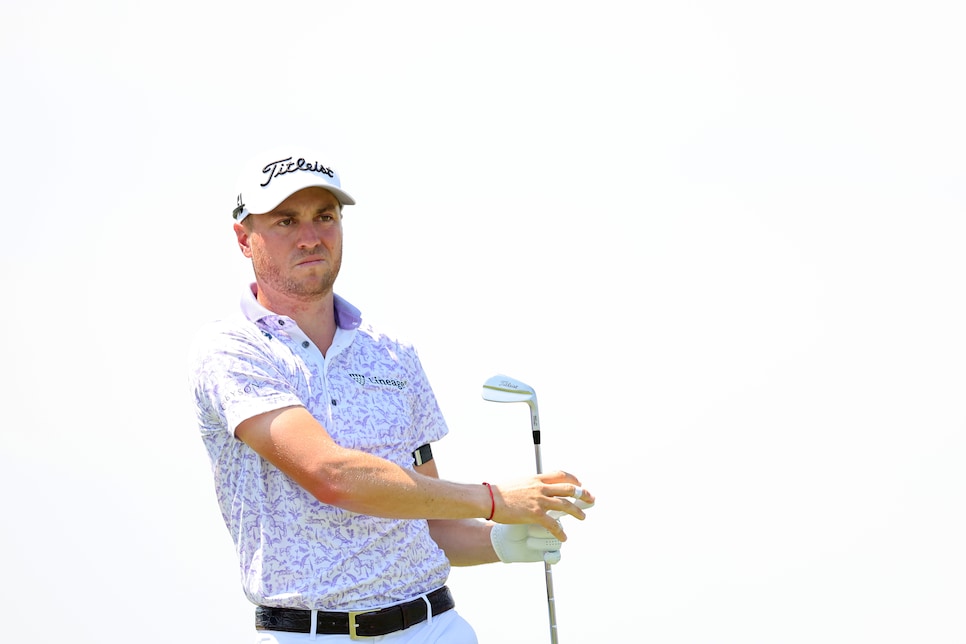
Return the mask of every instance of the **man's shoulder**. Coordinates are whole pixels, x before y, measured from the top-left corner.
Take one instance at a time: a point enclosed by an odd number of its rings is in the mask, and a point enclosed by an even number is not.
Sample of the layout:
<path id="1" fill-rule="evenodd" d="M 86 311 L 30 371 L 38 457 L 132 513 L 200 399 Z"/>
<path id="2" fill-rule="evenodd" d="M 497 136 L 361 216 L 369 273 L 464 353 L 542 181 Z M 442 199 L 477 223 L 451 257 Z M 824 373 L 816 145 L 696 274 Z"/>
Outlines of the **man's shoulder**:
<path id="1" fill-rule="evenodd" d="M 418 371 L 422 369 L 417 349 L 411 341 L 401 336 L 387 331 L 383 328 L 372 324 L 364 320 L 355 331 L 350 350 L 344 357 L 351 362 L 371 365 L 380 364 L 387 368 L 397 369 L 401 368 L 407 371 Z"/>
<path id="2" fill-rule="evenodd" d="M 407 340 L 367 321 L 363 321 L 356 331 L 361 337 L 363 341 L 373 345 L 382 346 L 401 351 L 415 351 L 414 344 Z"/>
<path id="3" fill-rule="evenodd" d="M 241 337 L 250 336 L 256 337 L 262 333 L 258 326 L 239 313 L 229 315 L 209 320 L 201 324 L 195 331 L 195 338 L 204 338 L 208 339 L 220 336 L 237 336 Z"/>
<path id="4" fill-rule="evenodd" d="M 191 342 L 191 354 L 196 356 L 219 351 L 230 345 L 241 343 L 246 344 L 258 343 L 265 334 L 258 326 L 240 314 L 235 314 L 224 317 L 210 320 L 202 324 L 196 329 Z"/>

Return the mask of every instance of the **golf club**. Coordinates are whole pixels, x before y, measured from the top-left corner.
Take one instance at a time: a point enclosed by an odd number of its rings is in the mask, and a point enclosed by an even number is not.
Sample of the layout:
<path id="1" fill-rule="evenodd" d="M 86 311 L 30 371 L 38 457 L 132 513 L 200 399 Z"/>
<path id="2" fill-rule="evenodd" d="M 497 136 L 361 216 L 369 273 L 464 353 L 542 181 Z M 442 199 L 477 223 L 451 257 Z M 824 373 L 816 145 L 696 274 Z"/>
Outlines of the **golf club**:
<path id="1" fill-rule="evenodd" d="M 541 441 L 538 406 L 536 392 L 532 387 L 518 380 L 502 375 L 497 375 L 490 378 L 484 383 L 482 394 L 485 401 L 505 403 L 524 402 L 530 407 L 531 425 L 536 463 L 537 474 L 542 474 Z M 551 644 L 557 644 L 557 629 L 551 565 L 545 561 L 544 564 L 550 627 Z"/>

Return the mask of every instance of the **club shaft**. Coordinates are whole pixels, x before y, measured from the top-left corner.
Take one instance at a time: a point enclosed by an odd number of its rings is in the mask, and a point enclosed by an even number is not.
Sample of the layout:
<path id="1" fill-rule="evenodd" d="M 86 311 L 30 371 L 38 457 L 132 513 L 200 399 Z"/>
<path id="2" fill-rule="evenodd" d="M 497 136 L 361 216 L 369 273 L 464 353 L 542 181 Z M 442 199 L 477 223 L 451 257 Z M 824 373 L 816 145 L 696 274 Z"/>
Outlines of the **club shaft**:
<path id="1" fill-rule="evenodd" d="M 555 600 L 553 587 L 552 568 L 551 564 L 544 562 L 550 633 L 551 644 L 558 644 L 557 625 L 555 606 Z M 539 419 L 537 412 L 534 409 L 531 418 L 534 442 L 534 449 L 537 475 L 543 473 L 540 438 Z"/>
<path id="2" fill-rule="evenodd" d="M 557 624 L 555 610 L 555 603 L 552 576 L 552 568 L 550 564 L 545 562 L 545 574 L 547 593 L 548 608 L 549 614 L 550 634 L 551 644 L 558 644 L 557 631 Z"/>
<path id="3" fill-rule="evenodd" d="M 530 409 L 531 423 L 537 474 L 543 474 L 541 450 L 541 436 L 538 407 L 535 391 L 526 384 L 503 375 L 497 375 L 484 383 L 483 396 L 485 400 L 502 403 L 513 402 L 526 402 Z M 558 644 L 557 627 L 551 565 L 545 561 L 544 565 L 550 627 L 551 644 Z"/>

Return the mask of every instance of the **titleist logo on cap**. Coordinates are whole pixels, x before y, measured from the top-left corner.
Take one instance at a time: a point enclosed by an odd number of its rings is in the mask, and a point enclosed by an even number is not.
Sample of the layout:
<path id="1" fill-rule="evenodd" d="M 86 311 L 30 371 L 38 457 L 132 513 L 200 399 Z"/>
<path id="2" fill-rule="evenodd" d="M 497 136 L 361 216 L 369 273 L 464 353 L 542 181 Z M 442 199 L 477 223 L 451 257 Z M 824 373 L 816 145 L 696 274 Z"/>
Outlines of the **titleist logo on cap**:
<path id="1" fill-rule="evenodd" d="M 264 167 L 262 172 L 269 176 L 260 186 L 265 187 L 270 183 L 272 179 L 278 176 L 297 171 L 305 171 L 325 174 L 330 177 L 334 177 L 333 170 L 316 161 L 312 162 L 306 161 L 303 157 L 294 162 L 292 156 L 287 158 L 271 162 Z"/>

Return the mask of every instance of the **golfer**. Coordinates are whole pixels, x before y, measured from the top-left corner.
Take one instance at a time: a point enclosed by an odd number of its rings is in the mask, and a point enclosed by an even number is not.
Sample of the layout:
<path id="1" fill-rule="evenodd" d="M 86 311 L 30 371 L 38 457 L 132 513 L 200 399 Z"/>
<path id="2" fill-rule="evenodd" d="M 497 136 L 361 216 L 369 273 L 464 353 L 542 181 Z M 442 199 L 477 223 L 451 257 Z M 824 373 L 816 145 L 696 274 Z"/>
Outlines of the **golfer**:
<path id="1" fill-rule="evenodd" d="M 360 311 L 333 291 L 343 255 L 343 208 L 355 203 L 326 156 L 298 148 L 265 153 L 242 171 L 233 212 L 238 248 L 253 264 L 255 281 L 243 289 L 238 312 L 200 329 L 191 352 L 190 387 L 200 432 L 211 463 L 216 497 L 236 550 L 243 592 L 255 606 L 256 642 L 283 644 L 310 641 L 338 642 L 377 637 L 384 642 L 476 643 L 474 629 L 456 612 L 454 599 L 446 584 L 450 567 L 498 562 L 557 562 L 565 532 L 549 512 L 560 511 L 582 520 L 594 497 L 575 475 L 560 471 L 532 476 L 508 484 L 441 481 L 431 446 L 449 431 L 415 349 L 364 321 Z"/>

